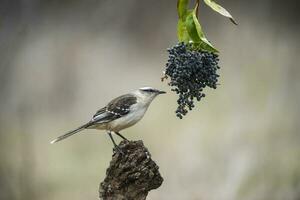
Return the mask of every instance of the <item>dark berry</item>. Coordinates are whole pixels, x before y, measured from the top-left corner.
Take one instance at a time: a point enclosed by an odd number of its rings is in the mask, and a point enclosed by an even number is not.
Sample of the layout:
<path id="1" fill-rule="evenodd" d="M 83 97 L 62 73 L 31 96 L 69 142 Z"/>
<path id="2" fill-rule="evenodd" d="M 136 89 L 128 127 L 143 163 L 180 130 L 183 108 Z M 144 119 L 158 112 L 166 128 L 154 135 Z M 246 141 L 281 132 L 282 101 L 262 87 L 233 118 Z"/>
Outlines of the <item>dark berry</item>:
<path id="1" fill-rule="evenodd" d="M 165 75 L 170 78 L 170 82 L 168 83 L 172 88 L 171 90 L 177 93 L 179 97 L 177 101 L 178 105 L 176 112 L 177 117 L 181 118 L 187 114 L 188 110 L 192 110 L 195 106 L 194 104 L 194 100 L 200 101 L 205 95 L 202 90 L 207 86 L 216 89 L 219 75 L 216 73 L 219 68 L 218 63 L 218 55 L 210 52 L 192 50 L 192 45 L 188 44 L 180 43 L 173 47 L 166 50 L 169 52 L 169 57 L 168 61 L 166 65 Z"/>

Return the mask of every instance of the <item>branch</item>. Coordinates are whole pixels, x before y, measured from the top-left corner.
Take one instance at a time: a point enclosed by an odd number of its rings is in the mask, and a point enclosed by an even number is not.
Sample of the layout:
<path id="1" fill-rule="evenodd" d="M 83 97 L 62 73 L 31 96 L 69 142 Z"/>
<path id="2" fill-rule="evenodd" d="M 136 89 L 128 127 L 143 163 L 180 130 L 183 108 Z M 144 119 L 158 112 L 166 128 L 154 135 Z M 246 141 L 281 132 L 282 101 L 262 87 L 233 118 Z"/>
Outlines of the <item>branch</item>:
<path id="1" fill-rule="evenodd" d="M 99 195 L 100 199 L 107 200 L 145 200 L 150 190 L 156 189 L 162 185 L 163 179 L 160 174 L 158 170 L 159 168 L 156 164 L 151 158 L 150 153 L 144 145 L 142 141 L 123 141 L 118 145 L 124 154 L 124 155 L 115 150 L 111 160 L 110 165 L 106 172 L 106 176 L 104 180 L 100 185 L 99 190 Z"/>

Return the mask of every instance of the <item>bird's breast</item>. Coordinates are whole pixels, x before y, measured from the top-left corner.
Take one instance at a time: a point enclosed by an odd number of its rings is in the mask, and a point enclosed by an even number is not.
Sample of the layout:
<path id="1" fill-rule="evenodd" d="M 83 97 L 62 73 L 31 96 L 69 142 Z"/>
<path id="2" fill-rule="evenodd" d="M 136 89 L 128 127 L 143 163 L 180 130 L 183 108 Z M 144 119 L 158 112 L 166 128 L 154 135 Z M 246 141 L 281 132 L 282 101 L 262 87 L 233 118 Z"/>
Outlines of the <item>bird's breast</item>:
<path id="1" fill-rule="evenodd" d="M 141 120 L 145 113 L 147 109 L 146 107 L 139 107 L 139 105 L 135 105 L 130 108 L 131 109 L 130 113 L 129 113 L 126 115 L 113 121 L 108 123 L 108 129 L 115 132 L 119 132 L 121 130 L 129 127 L 135 124 L 140 120 Z"/>

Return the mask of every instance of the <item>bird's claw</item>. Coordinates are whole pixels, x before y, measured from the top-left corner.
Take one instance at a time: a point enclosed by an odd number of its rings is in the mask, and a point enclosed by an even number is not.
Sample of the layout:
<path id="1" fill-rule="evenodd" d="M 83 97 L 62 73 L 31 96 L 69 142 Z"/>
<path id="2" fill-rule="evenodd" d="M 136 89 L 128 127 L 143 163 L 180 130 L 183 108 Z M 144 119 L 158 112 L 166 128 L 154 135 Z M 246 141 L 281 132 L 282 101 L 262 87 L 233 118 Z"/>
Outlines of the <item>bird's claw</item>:
<path id="1" fill-rule="evenodd" d="M 115 146 L 114 151 L 118 151 L 121 155 L 125 155 L 125 154 L 119 146 Z"/>

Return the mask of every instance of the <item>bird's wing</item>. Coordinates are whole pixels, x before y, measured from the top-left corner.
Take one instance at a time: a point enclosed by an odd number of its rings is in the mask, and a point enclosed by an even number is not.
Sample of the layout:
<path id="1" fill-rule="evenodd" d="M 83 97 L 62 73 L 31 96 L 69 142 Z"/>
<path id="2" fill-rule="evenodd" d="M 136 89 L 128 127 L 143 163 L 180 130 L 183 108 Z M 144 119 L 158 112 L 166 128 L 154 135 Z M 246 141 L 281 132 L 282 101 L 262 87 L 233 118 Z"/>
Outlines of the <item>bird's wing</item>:
<path id="1" fill-rule="evenodd" d="M 106 107 L 102 108 L 96 112 L 96 113 L 93 117 L 92 121 L 93 121 L 96 123 L 106 123 L 127 115 L 130 111 L 130 107 L 137 102 L 137 100 L 135 96 L 130 94 L 125 94 L 127 95 L 123 95 L 112 100 Z"/>

